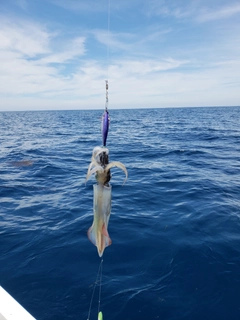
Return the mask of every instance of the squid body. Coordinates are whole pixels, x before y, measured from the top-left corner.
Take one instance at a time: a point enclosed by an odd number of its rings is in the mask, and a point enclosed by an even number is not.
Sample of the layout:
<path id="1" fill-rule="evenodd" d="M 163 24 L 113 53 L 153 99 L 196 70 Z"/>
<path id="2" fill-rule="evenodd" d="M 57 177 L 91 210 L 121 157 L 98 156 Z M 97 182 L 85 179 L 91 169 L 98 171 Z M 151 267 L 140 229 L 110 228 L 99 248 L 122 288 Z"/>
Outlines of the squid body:
<path id="1" fill-rule="evenodd" d="M 111 245 L 111 240 L 108 233 L 107 229 L 111 211 L 111 186 L 107 187 L 101 184 L 93 184 L 94 194 L 94 203 L 93 207 L 94 213 L 94 218 L 92 226 L 88 229 L 88 238 L 97 248 L 99 256 L 102 257 L 105 247 Z"/>
<path id="2" fill-rule="evenodd" d="M 89 166 L 86 178 L 86 182 L 92 174 L 95 174 L 96 179 L 98 183 L 93 185 L 94 193 L 93 207 L 94 215 L 93 222 L 92 226 L 88 229 L 88 238 L 97 248 L 100 258 L 103 254 L 104 250 L 107 246 L 111 245 L 112 242 L 108 233 L 108 226 L 111 210 L 111 192 L 112 188 L 109 182 L 111 178 L 110 168 L 117 167 L 124 171 L 126 176 L 126 180 L 128 175 L 126 167 L 120 162 L 116 161 L 108 163 L 108 158 L 109 150 L 105 147 L 94 147 L 91 162 Z"/>

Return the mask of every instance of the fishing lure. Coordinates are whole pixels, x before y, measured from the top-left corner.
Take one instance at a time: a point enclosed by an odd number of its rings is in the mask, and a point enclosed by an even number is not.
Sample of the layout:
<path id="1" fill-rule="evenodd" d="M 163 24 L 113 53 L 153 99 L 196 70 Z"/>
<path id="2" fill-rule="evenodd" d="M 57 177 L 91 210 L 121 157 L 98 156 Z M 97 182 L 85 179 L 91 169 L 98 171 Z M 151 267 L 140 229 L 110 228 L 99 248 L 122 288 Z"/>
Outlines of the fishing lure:
<path id="1" fill-rule="evenodd" d="M 106 146 L 106 142 L 108 133 L 110 120 L 109 116 L 109 112 L 108 112 L 107 108 L 106 108 L 102 117 L 102 132 L 103 146 Z"/>

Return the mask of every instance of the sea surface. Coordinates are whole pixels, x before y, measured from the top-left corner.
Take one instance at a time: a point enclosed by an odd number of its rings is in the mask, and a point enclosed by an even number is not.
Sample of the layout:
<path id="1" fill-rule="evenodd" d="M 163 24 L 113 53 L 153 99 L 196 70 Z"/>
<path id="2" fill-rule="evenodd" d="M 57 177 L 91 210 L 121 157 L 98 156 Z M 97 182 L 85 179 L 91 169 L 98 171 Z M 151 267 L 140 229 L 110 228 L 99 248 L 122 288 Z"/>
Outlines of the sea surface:
<path id="1" fill-rule="evenodd" d="M 123 320 L 232 319 L 240 319 L 240 107 L 212 107 L 210 108 L 110 110 L 110 128 L 107 143 L 111 161 L 121 161 L 127 167 L 129 178 L 123 186 L 124 174 L 119 168 L 112 169 L 112 211 L 108 230 L 113 244 L 104 250 L 101 292 L 100 302 L 104 320 Z M 93 221 L 93 193 L 94 175 L 85 185 L 85 179 L 93 148 L 102 144 L 100 127 L 102 111 L 82 111 L 0 112 L 0 285 L 38 320 L 48 320 L 87 319 L 95 282 L 96 288 L 90 312 L 90 319 L 97 319 L 99 283 L 96 279 L 100 261 L 96 247 L 87 239 L 87 231 Z"/>

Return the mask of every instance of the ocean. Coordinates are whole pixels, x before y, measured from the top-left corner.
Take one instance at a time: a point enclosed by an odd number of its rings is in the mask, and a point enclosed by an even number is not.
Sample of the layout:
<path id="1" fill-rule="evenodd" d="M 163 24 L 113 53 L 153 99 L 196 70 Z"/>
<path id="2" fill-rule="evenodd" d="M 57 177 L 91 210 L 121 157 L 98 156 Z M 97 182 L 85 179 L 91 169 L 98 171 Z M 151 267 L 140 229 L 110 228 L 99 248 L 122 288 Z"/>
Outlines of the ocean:
<path id="1" fill-rule="evenodd" d="M 110 106 L 110 127 L 107 143 L 110 161 L 121 161 L 127 167 L 129 178 L 123 186 L 124 174 L 119 168 L 112 169 L 112 210 L 108 230 L 113 244 L 104 250 L 101 292 L 101 308 L 104 320 L 158 320 L 197 319 L 240 319 L 240 107 L 175 108 L 112 110 Z M 38 320 L 48 320 L 87 319 L 94 285 L 97 284 L 92 304 L 90 319 L 97 319 L 99 284 L 96 279 L 100 261 L 96 247 L 87 239 L 87 231 L 93 221 L 93 176 L 85 185 L 85 179 L 93 148 L 101 144 L 101 110 L 75 111 L 48 111 L 0 112 L 0 285 Z"/>

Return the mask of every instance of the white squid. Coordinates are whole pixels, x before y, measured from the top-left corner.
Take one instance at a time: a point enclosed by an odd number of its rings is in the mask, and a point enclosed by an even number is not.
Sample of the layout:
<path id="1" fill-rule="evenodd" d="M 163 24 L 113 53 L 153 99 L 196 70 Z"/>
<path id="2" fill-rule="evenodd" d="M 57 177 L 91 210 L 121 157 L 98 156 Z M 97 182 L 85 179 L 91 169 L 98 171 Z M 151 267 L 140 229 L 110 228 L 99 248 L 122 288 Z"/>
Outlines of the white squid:
<path id="1" fill-rule="evenodd" d="M 94 217 L 92 226 L 88 229 L 88 237 L 91 242 L 97 247 L 98 253 L 100 257 L 103 255 L 104 249 L 112 243 L 107 229 L 111 211 L 111 192 L 112 188 L 109 182 L 111 178 L 110 169 L 114 167 L 117 167 L 123 170 L 126 176 L 124 183 L 128 177 L 128 173 L 126 168 L 121 162 L 115 161 L 108 163 L 108 158 L 109 150 L 105 147 L 94 147 L 92 155 L 91 162 L 89 166 L 86 178 L 86 183 L 93 173 L 94 174 L 98 183 L 93 185 L 94 193 L 94 202 L 93 200 L 94 208 Z"/>

